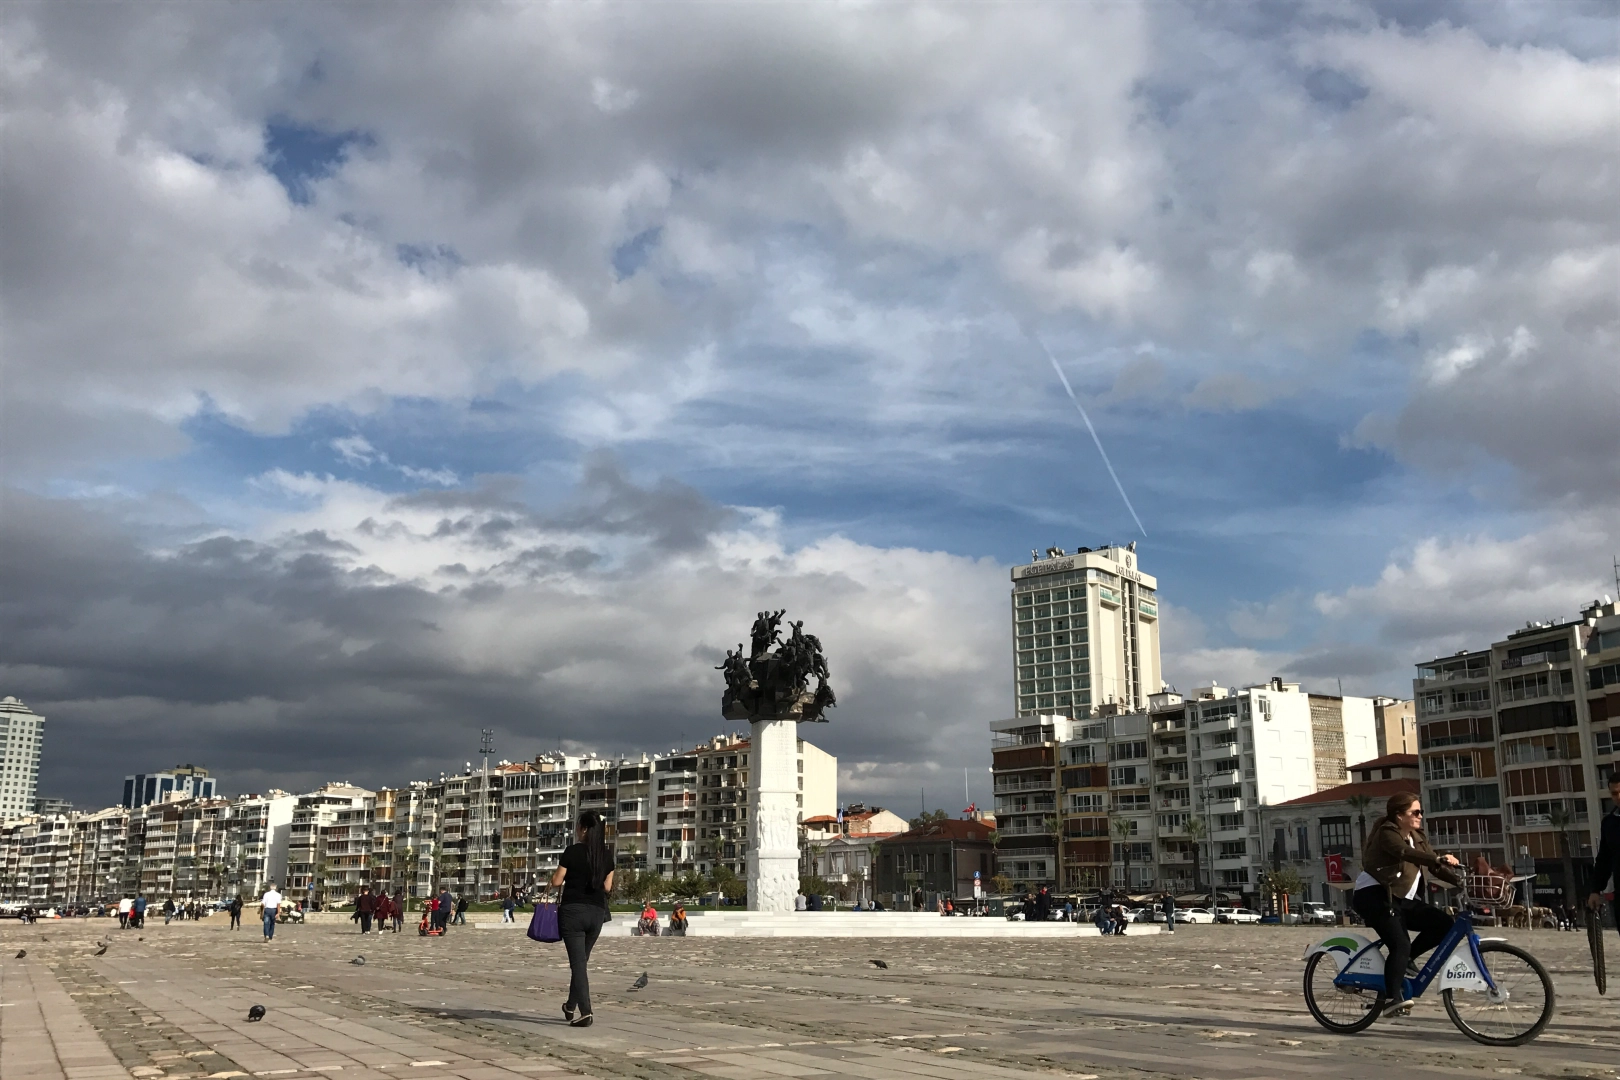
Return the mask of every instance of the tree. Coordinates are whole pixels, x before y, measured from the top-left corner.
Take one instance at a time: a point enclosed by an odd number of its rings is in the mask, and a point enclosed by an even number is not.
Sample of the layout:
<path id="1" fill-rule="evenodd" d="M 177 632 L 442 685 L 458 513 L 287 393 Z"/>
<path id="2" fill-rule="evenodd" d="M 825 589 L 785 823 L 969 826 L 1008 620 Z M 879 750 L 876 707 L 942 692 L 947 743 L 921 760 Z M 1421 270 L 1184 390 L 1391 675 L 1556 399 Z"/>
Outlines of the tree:
<path id="1" fill-rule="evenodd" d="M 800 892 L 806 895 L 826 895 L 829 891 L 829 885 L 823 878 L 813 875 L 802 875 L 800 879 Z"/>
<path id="2" fill-rule="evenodd" d="M 703 895 L 708 886 L 708 881 L 700 874 L 693 870 L 688 870 L 674 879 L 671 885 L 671 890 L 677 897 L 687 900 L 695 900 Z"/>
<path id="3" fill-rule="evenodd" d="M 915 831 L 923 829 L 927 826 L 942 823 L 951 818 L 943 809 L 937 809 L 933 811 L 923 813 L 917 817 L 912 818 L 909 823 L 911 829 Z"/>
<path id="4" fill-rule="evenodd" d="M 1285 867 L 1266 872 L 1263 878 L 1265 888 L 1270 893 L 1281 898 L 1281 902 L 1278 908 L 1279 913 L 1286 913 L 1288 909 L 1287 899 L 1291 894 L 1303 892 L 1304 884 L 1299 874 L 1293 867 Z"/>
<path id="5" fill-rule="evenodd" d="M 1117 817 L 1113 820 L 1111 828 L 1114 833 L 1120 840 L 1119 846 L 1122 854 L 1124 873 L 1124 889 L 1129 892 L 1131 885 L 1130 881 L 1131 853 L 1130 838 L 1133 834 L 1131 820 L 1121 817 Z"/>
<path id="6" fill-rule="evenodd" d="M 1207 827 L 1202 817 L 1190 816 L 1186 828 L 1190 843 L 1193 862 L 1194 884 L 1194 892 L 1199 894 L 1203 892 L 1201 880 L 1201 844 L 1207 835 Z"/>
<path id="7" fill-rule="evenodd" d="M 1555 804 L 1549 814 L 1549 822 L 1557 831 L 1559 851 L 1561 857 L 1564 880 L 1564 897 L 1566 906 L 1578 907 L 1576 881 L 1568 830 L 1575 820 L 1563 804 Z"/>
<path id="8" fill-rule="evenodd" d="M 1345 799 L 1346 803 L 1356 811 L 1358 816 L 1361 846 L 1365 848 L 1366 838 L 1366 811 L 1373 804 L 1373 799 L 1369 796 L 1361 794 L 1352 794 Z"/>
<path id="9" fill-rule="evenodd" d="M 1011 878 L 1006 875 L 1001 873 L 997 873 L 991 879 L 991 883 L 992 887 L 998 895 L 1005 895 L 1011 892 L 1014 884 Z"/>

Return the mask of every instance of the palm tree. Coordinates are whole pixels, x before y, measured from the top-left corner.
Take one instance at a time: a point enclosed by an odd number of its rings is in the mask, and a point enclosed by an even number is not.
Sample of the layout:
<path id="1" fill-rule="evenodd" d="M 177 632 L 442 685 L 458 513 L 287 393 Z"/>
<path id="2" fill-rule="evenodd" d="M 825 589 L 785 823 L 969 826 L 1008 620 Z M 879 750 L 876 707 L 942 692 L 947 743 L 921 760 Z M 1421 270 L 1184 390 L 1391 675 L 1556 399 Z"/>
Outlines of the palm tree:
<path id="1" fill-rule="evenodd" d="M 1130 890 L 1131 851 L 1128 837 L 1132 836 L 1131 821 L 1121 817 L 1116 817 L 1112 824 L 1112 830 L 1121 840 L 1120 846 L 1122 854 L 1124 873 L 1124 887 L 1127 894 Z"/>
<path id="2" fill-rule="evenodd" d="M 1355 794 L 1346 798 L 1346 803 L 1357 812 L 1360 832 L 1360 842 L 1364 849 L 1366 839 L 1366 811 L 1372 805 L 1373 800 L 1369 795 Z"/>
<path id="3" fill-rule="evenodd" d="M 1207 826 L 1202 818 L 1195 816 L 1190 816 L 1186 826 L 1186 830 L 1191 843 L 1191 850 L 1193 861 L 1194 883 L 1194 893 L 1202 893 L 1201 874 L 1201 842 L 1207 837 Z"/>
<path id="4" fill-rule="evenodd" d="M 1564 879 L 1564 893 L 1565 905 L 1571 907 L 1577 906 L 1576 893 L 1576 882 L 1568 830 L 1575 820 L 1563 804 L 1555 804 L 1550 810 L 1549 821 L 1557 831 L 1558 843 Z"/>

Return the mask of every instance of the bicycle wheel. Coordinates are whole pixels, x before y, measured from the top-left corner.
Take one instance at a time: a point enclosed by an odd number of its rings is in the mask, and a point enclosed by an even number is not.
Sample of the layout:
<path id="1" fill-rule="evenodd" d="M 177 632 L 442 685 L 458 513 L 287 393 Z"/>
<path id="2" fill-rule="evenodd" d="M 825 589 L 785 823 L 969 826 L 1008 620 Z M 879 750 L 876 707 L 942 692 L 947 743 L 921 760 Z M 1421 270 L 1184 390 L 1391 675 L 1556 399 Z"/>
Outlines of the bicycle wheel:
<path id="1" fill-rule="evenodd" d="M 1317 953 L 1310 958 L 1304 973 L 1304 997 L 1310 1013 L 1325 1028 L 1336 1033 L 1349 1034 L 1358 1032 L 1369 1026 L 1381 1012 L 1384 995 L 1363 989 L 1341 989 L 1333 984 L 1338 970 L 1329 953 Z"/>
<path id="2" fill-rule="evenodd" d="M 1555 994 L 1552 980 L 1543 966 L 1525 950 L 1501 941 L 1482 941 L 1479 947 L 1497 992 L 1456 991 L 1448 989 L 1441 993 L 1449 1018 L 1468 1037 L 1482 1044 L 1496 1046 L 1515 1046 L 1524 1044 L 1540 1034 L 1552 1017 L 1555 1005 Z"/>

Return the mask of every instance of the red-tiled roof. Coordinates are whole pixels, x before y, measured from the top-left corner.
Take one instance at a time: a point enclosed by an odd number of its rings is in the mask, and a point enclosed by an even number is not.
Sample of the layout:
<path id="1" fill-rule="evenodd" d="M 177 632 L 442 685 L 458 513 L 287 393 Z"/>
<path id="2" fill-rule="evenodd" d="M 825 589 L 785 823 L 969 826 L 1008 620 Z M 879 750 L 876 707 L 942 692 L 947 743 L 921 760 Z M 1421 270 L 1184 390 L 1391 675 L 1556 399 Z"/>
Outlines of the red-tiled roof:
<path id="1" fill-rule="evenodd" d="M 1419 757 L 1415 754 L 1395 753 L 1397 754 L 1387 754 L 1365 762 L 1349 766 L 1351 770 L 1400 766 L 1416 768 L 1419 764 Z"/>
<path id="2" fill-rule="evenodd" d="M 808 825 L 814 823 L 836 823 L 837 819 L 834 815 L 819 815 L 803 819 L 802 824 Z"/>
<path id="3" fill-rule="evenodd" d="M 1276 805 L 1289 806 L 1335 802 L 1344 800 L 1353 795 L 1363 795 L 1374 799 L 1374 806 L 1369 808 L 1369 814 L 1375 809 L 1382 814 L 1382 801 L 1397 793 L 1404 792 L 1419 793 L 1419 780 L 1414 777 L 1359 783 L 1349 783 L 1320 791 Z"/>

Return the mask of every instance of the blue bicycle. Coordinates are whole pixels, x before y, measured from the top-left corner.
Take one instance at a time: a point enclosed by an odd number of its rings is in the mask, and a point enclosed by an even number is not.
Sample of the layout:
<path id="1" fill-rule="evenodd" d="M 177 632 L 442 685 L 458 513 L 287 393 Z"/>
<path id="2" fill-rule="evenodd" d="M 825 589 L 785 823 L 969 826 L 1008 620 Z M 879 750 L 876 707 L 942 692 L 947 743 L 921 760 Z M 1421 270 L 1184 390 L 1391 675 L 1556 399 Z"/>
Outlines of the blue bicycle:
<path id="1" fill-rule="evenodd" d="M 1445 1010 L 1454 1024 L 1472 1040 L 1491 1046 L 1518 1046 L 1538 1037 L 1553 1015 L 1556 995 L 1547 970 L 1528 952 L 1501 939 L 1478 937 L 1468 913 L 1463 912 L 1417 974 L 1404 980 L 1405 995 L 1415 1001 L 1438 979 Z M 1311 1014 L 1322 1026 L 1335 1033 L 1352 1034 L 1366 1029 L 1381 1015 L 1386 1003 L 1384 983 L 1385 954 L 1382 942 L 1351 933 L 1341 933 L 1312 946 L 1306 953 L 1304 995 Z"/>

